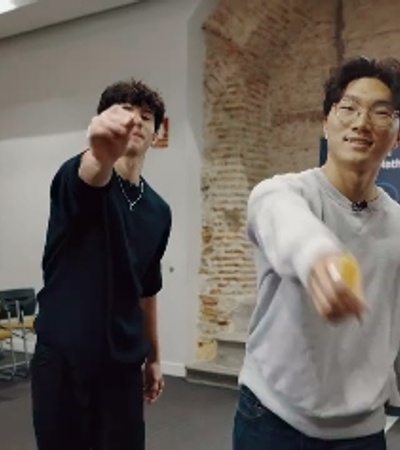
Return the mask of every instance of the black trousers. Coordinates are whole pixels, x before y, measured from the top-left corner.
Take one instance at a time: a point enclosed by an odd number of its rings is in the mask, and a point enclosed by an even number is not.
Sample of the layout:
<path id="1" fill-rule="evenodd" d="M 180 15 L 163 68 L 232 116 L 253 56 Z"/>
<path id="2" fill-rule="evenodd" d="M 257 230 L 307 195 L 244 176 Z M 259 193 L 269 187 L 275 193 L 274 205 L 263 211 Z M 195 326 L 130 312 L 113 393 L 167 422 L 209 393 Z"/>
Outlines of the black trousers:
<path id="1" fill-rule="evenodd" d="M 95 373 L 89 374 L 78 367 L 59 349 L 38 342 L 31 362 L 31 385 L 34 427 L 38 450 L 145 450 L 145 433 L 143 409 L 143 380 L 141 367 L 110 362 L 99 366 Z"/>

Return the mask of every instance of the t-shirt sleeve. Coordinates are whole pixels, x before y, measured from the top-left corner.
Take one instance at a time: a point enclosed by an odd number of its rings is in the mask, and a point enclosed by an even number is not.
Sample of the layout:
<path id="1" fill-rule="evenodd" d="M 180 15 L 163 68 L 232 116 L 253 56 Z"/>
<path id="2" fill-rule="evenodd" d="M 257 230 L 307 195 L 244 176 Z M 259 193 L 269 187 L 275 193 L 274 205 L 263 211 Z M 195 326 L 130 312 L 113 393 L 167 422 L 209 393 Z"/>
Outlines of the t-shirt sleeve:
<path id="1" fill-rule="evenodd" d="M 151 297 L 157 294 L 162 288 L 162 269 L 161 262 L 167 246 L 170 234 L 172 221 L 170 208 L 168 206 L 167 217 L 167 225 L 165 230 L 160 244 L 157 251 L 146 272 L 142 281 L 142 297 L 146 298 Z"/>
<path id="2" fill-rule="evenodd" d="M 65 162 L 60 168 L 54 177 L 51 185 L 50 194 L 52 212 L 57 214 L 66 220 L 73 218 L 82 214 L 91 214 L 101 210 L 101 206 L 104 198 L 109 189 L 110 183 L 103 187 L 92 187 L 82 180 L 79 176 L 79 170 L 82 154 L 80 154 Z"/>

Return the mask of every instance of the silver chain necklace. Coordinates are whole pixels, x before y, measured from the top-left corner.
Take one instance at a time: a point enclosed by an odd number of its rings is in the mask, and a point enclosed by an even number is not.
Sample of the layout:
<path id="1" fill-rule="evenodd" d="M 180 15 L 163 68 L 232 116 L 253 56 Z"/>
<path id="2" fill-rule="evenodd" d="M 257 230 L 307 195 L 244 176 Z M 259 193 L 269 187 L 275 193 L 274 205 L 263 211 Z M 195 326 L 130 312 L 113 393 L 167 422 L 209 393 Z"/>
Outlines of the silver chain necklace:
<path id="1" fill-rule="evenodd" d="M 135 206 L 141 199 L 143 195 L 144 189 L 144 183 L 142 179 L 140 179 L 139 185 L 139 189 L 140 191 L 138 197 L 133 201 L 131 201 L 125 190 L 124 186 L 123 185 L 122 179 L 117 173 L 117 177 L 120 188 L 123 195 L 128 203 L 130 212 L 131 210 L 132 212 Z"/>

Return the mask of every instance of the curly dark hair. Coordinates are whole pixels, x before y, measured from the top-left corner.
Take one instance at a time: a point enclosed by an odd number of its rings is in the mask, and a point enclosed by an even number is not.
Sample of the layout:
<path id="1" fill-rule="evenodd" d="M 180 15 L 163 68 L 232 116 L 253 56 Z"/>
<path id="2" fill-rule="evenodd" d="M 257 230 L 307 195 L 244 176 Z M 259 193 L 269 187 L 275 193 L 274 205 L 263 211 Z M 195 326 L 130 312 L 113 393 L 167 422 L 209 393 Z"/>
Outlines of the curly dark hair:
<path id="1" fill-rule="evenodd" d="M 155 131 L 157 132 L 164 118 L 165 112 L 165 107 L 163 99 L 159 93 L 151 89 L 141 81 L 136 80 L 132 78 L 126 81 L 119 81 L 108 86 L 101 95 L 97 109 L 97 115 L 115 104 L 120 104 L 127 103 L 136 106 L 145 107 L 150 109 L 154 115 L 155 123 Z"/>
<path id="2" fill-rule="evenodd" d="M 383 82 L 392 91 L 392 99 L 393 105 L 396 110 L 400 110 L 400 61 L 394 58 L 387 58 L 380 60 L 367 58 L 362 56 L 358 56 L 347 60 L 344 64 L 334 69 L 331 76 L 325 84 L 325 96 L 323 104 L 323 112 L 325 117 L 327 117 L 333 105 L 340 101 L 345 90 L 349 83 L 355 80 L 366 77 L 372 78 L 376 78 Z"/>

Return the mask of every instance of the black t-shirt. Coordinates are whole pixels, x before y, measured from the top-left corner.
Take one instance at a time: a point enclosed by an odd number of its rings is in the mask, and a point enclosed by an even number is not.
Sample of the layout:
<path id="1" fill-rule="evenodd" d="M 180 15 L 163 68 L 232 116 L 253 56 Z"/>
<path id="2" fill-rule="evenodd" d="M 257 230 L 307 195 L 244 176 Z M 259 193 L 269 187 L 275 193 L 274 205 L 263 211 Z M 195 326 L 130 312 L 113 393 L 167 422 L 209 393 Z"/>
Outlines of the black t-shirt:
<path id="1" fill-rule="evenodd" d="M 156 295 L 162 286 L 161 262 L 169 237 L 171 225 L 171 213 L 168 204 L 144 181 L 143 195 L 131 211 L 119 183 L 133 202 L 140 194 L 139 188 L 124 180 L 118 179 L 115 172 L 106 187 L 95 188 L 88 185 L 78 177 L 81 154 L 63 163 L 53 180 L 50 193 L 51 201 L 47 236 L 43 259 L 44 286 L 38 294 L 39 312 L 35 325 L 39 340 L 57 345 L 72 354 L 78 363 L 91 365 L 109 359 L 126 363 L 142 363 L 148 351 L 139 299 Z"/>

